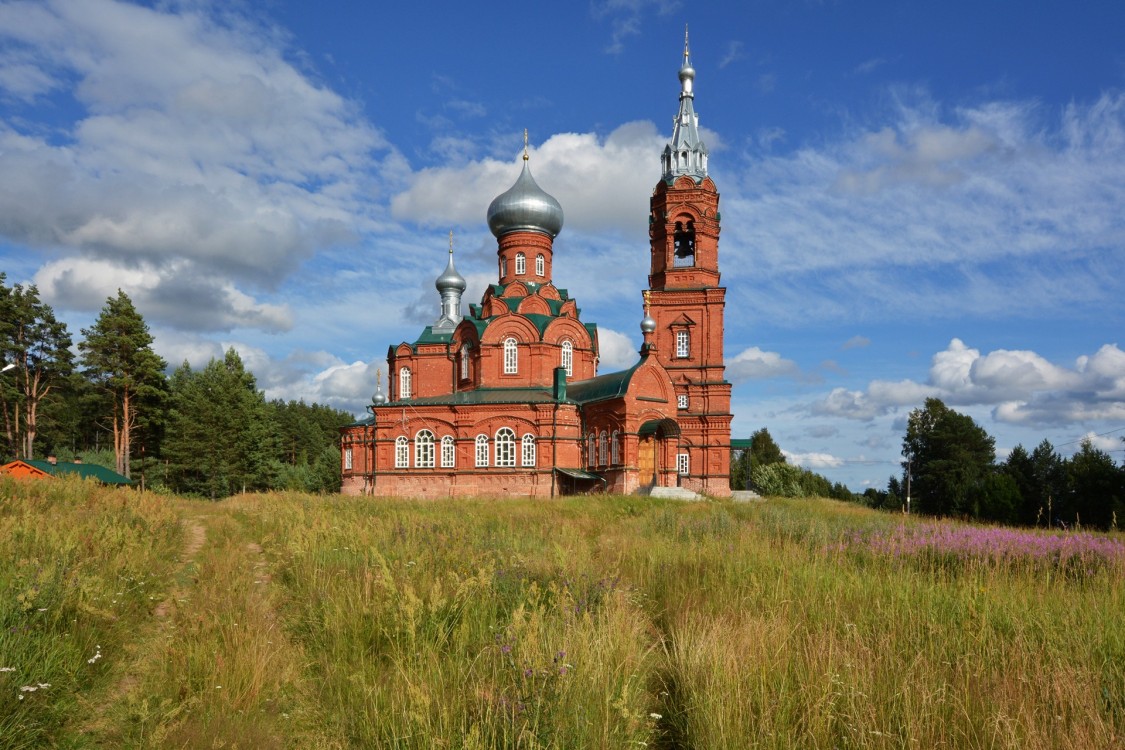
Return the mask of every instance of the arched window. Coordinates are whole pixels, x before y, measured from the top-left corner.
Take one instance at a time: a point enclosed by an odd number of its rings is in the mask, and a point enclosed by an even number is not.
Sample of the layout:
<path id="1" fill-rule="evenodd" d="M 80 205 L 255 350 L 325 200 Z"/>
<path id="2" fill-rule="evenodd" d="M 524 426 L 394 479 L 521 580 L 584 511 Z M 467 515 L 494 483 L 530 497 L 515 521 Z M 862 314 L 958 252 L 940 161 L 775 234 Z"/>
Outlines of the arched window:
<path id="1" fill-rule="evenodd" d="M 521 465 L 524 467 L 534 467 L 536 464 L 536 440 L 534 435 L 529 433 L 523 435 L 521 442 Z"/>
<path id="2" fill-rule="evenodd" d="M 463 380 L 467 380 L 471 378 L 471 351 L 472 345 L 469 341 L 463 344 L 461 351 L 461 377 Z"/>
<path id="3" fill-rule="evenodd" d="M 690 356 L 690 336 L 689 331 L 685 329 L 676 331 L 676 357 L 681 358 L 686 358 Z"/>
<path id="4" fill-rule="evenodd" d="M 611 451 L 611 462 L 614 466 L 620 463 L 620 454 L 619 449 L 620 435 L 619 431 L 616 430 L 612 432 L 610 445 Z"/>
<path id="5" fill-rule="evenodd" d="M 435 460 L 434 449 L 434 436 L 432 432 L 428 430 L 421 430 L 416 434 L 414 442 L 415 454 L 415 468 L 433 468 Z"/>
<path id="6" fill-rule="evenodd" d="M 502 280 L 507 274 L 507 265 L 506 256 L 501 256 L 500 261 L 500 276 Z"/>
<path id="7" fill-rule="evenodd" d="M 515 432 L 506 426 L 497 431 L 495 439 L 495 465 L 499 467 L 515 467 Z"/>
<path id="8" fill-rule="evenodd" d="M 526 273 L 526 257 L 524 253 L 520 252 L 515 255 L 515 273 L 518 275 L 522 275 Z"/>
<path id="9" fill-rule="evenodd" d="M 543 254 L 538 254 L 536 258 L 536 263 L 535 267 L 537 276 L 545 276 L 545 258 Z"/>
<path id="10" fill-rule="evenodd" d="M 518 374 L 518 341 L 513 337 L 508 337 L 503 342 L 503 370 L 504 374 Z"/>
<path id="11" fill-rule="evenodd" d="M 586 455 L 588 468 L 592 468 L 596 466 L 596 434 L 592 430 L 587 437 L 587 448 Z"/>
<path id="12" fill-rule="evenodd" d="M 395 442 L 395 468 L 408 468 L 409 464 L 409 444 L 406 436 L 398 436 Z"/>
<path id="13" fill-rule="evenodd" d="M 476 438 L 475 449 L 475 465 L 478 467 L 487 467 L 489 464 L 489 439 L 487 435 L 483 434 L 479 434 Z"/>
<path id="14" fill-rule="evenodd" d="M 561 345 L 561 357 L 560 366 L 565 369 L 566 374 L 568 377 L 573 375 L 573 343 L 569 340 L 564 340 Z"/>
<path id="15" fill-rule="evenodd" d="M 452 436 L 446 435 L 441 440 L 441 468 L 453 468 L 455 465 L 455 442 Z"/>
<path id="16" fill-rule="evenodd" d="M 353 450 L 350 446 L 344 449 L 344 471 L 351 471 L 353 468 Z"/>
<path id="17" fill-rule="evenodd" d="M 606 431 L 602 430 L 599 436 L 598 449 L 599 464 L 603 466 L 607 465 L 607 453 L 608 437 Z"/>
<path id="18" fill-rule="evenodd" d="M 407 399 L 411 397 L 412 377 L 411 370 L 407 367 L 401 367 L 399 374 L 399 399 Z"/>

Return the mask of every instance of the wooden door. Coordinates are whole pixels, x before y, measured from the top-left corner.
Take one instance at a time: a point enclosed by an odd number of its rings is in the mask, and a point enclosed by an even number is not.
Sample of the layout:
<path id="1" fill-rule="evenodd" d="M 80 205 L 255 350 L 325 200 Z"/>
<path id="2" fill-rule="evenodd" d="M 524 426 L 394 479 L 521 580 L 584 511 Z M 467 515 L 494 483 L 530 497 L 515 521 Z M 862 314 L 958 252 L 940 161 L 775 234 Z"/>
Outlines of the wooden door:
<path id="1" fill-rule="evenodd" d="M 656 441 L 654 435 L 648 435 L 640 440 L 638 459 L 639 481 L 642 486 L 654 486 L 656 481 Z"/>

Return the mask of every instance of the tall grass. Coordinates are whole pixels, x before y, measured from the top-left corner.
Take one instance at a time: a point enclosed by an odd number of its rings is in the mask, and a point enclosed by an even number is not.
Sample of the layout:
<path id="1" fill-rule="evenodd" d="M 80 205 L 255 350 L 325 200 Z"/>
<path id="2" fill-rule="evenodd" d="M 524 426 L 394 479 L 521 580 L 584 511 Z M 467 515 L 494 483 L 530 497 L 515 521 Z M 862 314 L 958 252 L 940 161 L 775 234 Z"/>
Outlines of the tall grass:
<path id="1" fill-rule="evenodd" d="M 176 514 L 161 500 L 148 494 L 110 490 L 74 478 L 29 483 L 0 477 L 0 679 L 0 745 L 7 748 L 37 748 L 58 742 L 62 729 L 88 708 L 82 698 L 107 686 L 125 656 L 131 637 L 165 590 L 181 533 Z"/>
<path id="2" fill-rule="evenodd" d="M 135 685 L 105 706 L 96 741 L 113 745 L 176 747 L 602 748 L 637 747 L 689 748 L 1122 747 L 1125 730 L 1125 557 L 1116 553 L 1121 536 L 1016 535 L 949 523 L 922 523 L 821 500 L 682 504 L 635 498 L 552 500 L 412 501 L 277 494 L 238 497 L 217 505 L 171 500 L 169 509 L 208 528 L 208 544 L 175 582 L 176 606 L 165 623 L 143 623 L 129 645 Z M 71 499 L 54 514 L 56 525 L 80 524 L 89 500 Z M 73 702 L 56 706 L 55 726 L 84 706 Z M 23 570 L 15 560 L 2 569 L 5 582 Z M 166 539 L 175 540 L 175 523 L 165 519 Z M 124 569 L 137 569 L 137 560 L 116 559 Z M 22 723 L 46 714 L 23 711 Z M 4 601 L 19 602 L 17 586 Z"/>

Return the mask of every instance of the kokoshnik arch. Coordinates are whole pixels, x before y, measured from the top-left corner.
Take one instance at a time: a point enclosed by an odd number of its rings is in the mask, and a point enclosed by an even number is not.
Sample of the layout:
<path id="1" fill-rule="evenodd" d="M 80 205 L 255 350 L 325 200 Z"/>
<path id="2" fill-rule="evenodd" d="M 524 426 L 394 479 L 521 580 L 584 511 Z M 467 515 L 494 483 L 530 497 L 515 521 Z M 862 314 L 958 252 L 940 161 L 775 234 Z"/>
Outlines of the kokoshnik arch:
<path id="1" fill-rule="evenodd" d="M 441 315 L 412 343 L 404 342 L 388 349 L 389 393 L 383 393 L 380 377 L 366 418 L 342 429 L 342 492 L 391 496 L 552 496 L 596 489 L 625 494 L 677 486 L 714 496 L 729 496 L 730 412 L 731 385 L 724 379 L 723 332 L 725 289 L 719 285 L 719 194 L 707 171 L 708 152 L 699 134 L 693 87 L 695 75 L 685 34 L 678 110 L 671 139 L 661 154 L 662 173 L 650 200 L 650 272 L 644 296 L 643 342 L 637 363 L 625 371 L 598 375 L 598 337 L 596 324 L 582 322 L 575 299 L 552 283 L 553 240 L 563 228 L 563 207 L 532 178 L 525 144 L 522 171 L 512 187 L 492 201 L 487 213 L 488 226 L 497 239 L 498 278 L 463 317 L 460 303 L 467 284 L 455 268 L 451 238 L 447 267 L 436 280 Z"/>

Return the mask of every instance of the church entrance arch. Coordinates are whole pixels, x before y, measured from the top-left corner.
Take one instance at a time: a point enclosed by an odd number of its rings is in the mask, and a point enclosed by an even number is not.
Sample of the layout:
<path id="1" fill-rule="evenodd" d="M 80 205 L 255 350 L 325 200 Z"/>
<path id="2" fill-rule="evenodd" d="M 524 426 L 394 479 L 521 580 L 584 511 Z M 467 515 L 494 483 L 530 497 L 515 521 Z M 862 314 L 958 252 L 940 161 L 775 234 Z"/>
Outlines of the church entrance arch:
<path id="1" fill-rule="evenodd" d="M 681 433 L 676 422 L 668 417 L 644 422 L 638 431 L 639 444 L 638 461 L 638 480 L 641 488 L 650 489 L 656 486 L 662 486 L 666 483 L 661 481 L 662 475 L 668 473 L 665 468 L 670 467 L 674 469 L 674 465 L 663 459 L 675 452 L 669 450 L 677 445 Z"/>

